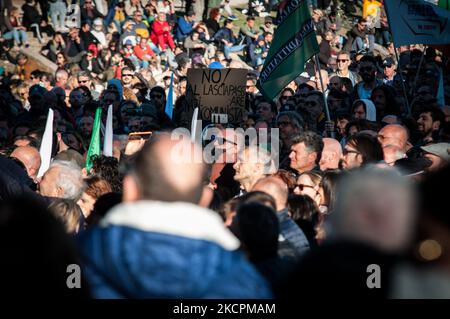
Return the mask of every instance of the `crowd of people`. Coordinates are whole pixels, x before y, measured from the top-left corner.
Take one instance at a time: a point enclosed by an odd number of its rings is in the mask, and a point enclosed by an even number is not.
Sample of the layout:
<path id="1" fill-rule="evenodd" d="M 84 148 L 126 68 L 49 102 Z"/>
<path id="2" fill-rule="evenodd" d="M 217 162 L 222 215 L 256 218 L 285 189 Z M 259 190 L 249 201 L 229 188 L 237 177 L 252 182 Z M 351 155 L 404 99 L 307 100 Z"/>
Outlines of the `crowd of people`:
<path id="1" fill-rule="evenodd" d="M 306 63 L 304 72 L 282 90 L 275 101 L 264 99 L 256 84 L 276 31 L 276 20 L 287 1 L 250 2 L 240 22 L 229 1 L 188 1 L 180 14 L 171 0 L 125 0 L 101 1 L 27 0 L 20 9 L 7 0 L 0 4 L 0 234 L 0 281 L 10 294 L 41 293 L 46 286 L 50 295 L 107 298 L 260 298 L 334 295 L 404 298 L 450 297 L 450 220 L 445 200 L 450 171 L 450 95 L 448 89 L 449 59 L 435 48 L 416 45 L 394 48 L 384 7 L 378 1 L 309 1 L 320 50 L 318 66 L 312 60 Z M 192 110 L 187 73 L 190 68 L 247 68 L 244 117 L 235 125 L 212 124 L 221 133 L 202 145 L 170 138 L 174 128 L 191 128 Z M 92 157 L 92 168 L 86 169 L 86 158 L 93 131 L 96 109 L 102 108 L 102 124 L 106 124 L 107 107 L 113 105 L 113 156 L 99 155 Z M 229 128 L 243 128 L 279 132 L 279 139 L 266 144 L 237 144 L 240 133 Z M 50 108 L 54 115 L 51 163 L 41 174 L 41 147 Z M 212 165 L 196 161 L 179 148 L 195 150 L 211 142 L 219 155 Z M 56 65 L 56 72 L 50 73 L 28 53 L 32 36 L 40 42 L 40 54 Z M 67 265 L 81 265 L 82 289 L 67 288 Z M 381 286 L 370 290 L 367 267 L 373 263 L 381 267 Z M 66 18 L 70 4 L 80 3 L 80 26 L 73 26 Z M 166 103 L 173 93 L 173 117 L 166 113 Z M 371 12 L 364 9 L 367 2 L 375 4 Z M 279 153 L 273 153 L 272 144 L 277 143 Z M 30 278 L 28 266 L 37 272 Z M 173 92 L 168 92 L 173 75 Z"/>

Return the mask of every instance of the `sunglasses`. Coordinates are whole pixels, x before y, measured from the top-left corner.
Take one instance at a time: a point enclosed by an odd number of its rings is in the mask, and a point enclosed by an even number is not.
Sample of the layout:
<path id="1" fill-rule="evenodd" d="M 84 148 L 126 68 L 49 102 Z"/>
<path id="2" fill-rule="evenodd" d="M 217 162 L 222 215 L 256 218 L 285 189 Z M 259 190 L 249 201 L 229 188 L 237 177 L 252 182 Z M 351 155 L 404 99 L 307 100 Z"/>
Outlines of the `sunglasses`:
<path id="1" fill-rule="evenodd" d="M 281 96 L 282 97 L 279 99 L 283 100 L 288 99 L 292 96 Z"/>
<path id="2" fill-rule="evenodd" d="M 122 74 L 122 77 L 132 77 L 135 75 L 131 74 Z"/>
<path id="3" fill-rule="evenodd" d="M 78 80 L 79 85 L 80 84 L 82 83 L 86 83 L 90 80 Z"/>
<path id="4" fill-rule="evenodd" d="M 337 63 L 344 63 L 350 60 L 346 59 L 337 59 L 337 61 L 336 59 Z"/>
<path id="5" fill-rule="evenodd" d="M 382 66 L 385 68 L 390 68 L 394 65 L 390 64 L 387 64 Z"/>

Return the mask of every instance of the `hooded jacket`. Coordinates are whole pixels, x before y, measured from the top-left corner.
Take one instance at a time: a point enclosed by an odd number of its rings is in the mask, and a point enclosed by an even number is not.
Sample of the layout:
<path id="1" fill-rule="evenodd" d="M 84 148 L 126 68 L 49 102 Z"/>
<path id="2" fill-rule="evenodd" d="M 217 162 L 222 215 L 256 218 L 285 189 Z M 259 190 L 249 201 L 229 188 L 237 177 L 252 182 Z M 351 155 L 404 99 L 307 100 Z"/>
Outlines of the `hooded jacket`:
<path id="1" fill-rule="evenodd" d="M 364 104 L 365 108 L 366 116 L 366 120 L 370 121 L 375 122 L 377 121 L 376 114 L 376 108 L 374 104 L 371 100 L 365 99 L 359 99 L 361 100 L 356 100 L 354 103 L 355 106 L 357 104 L 355 103 L 361 102 Z"/>
<path id="2" fill-rule="evenodd" d="M 213 212 L 188 203 L 166 203 L 154 201 L 139 201 L 119 205 L 109 212 L 98 226 L 81 234 L 78 241 L 84 264 L 84 271 L 91 287 L 93 296 L 99 298 L 270 298 L 271 294 L 268 284 L 238 250 L 240 243 L 224 226 L 219 216 Z"/>

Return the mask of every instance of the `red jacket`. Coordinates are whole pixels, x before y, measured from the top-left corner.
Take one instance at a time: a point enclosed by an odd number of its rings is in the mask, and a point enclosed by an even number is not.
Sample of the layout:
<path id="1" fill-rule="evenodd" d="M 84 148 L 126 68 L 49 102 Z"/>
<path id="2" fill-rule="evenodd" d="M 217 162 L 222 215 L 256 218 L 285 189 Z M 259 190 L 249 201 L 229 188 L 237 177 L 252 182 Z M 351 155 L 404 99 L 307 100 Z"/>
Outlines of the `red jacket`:
<path id="1" fill-rule="evenodd" d="M 163 21 L 155 20 L 152 25 L 152 33 L 157 36 L 164 35 L 169 35 L 169 31 L 164 31 L 164 28 L 168 28 L 170 31 L 170 27 L 167 21 L 161 22 Z"/>
<path id="2" fill-rule="evenodd" d="M 141 60 L 143 60 L 144 55 L 156 56 L 155 55 L 155 54 L 151 48 L 147 45 L 145 49 L 142 49 L 139 44 L 134 47 L 134 52 L 135 56 Z"/>

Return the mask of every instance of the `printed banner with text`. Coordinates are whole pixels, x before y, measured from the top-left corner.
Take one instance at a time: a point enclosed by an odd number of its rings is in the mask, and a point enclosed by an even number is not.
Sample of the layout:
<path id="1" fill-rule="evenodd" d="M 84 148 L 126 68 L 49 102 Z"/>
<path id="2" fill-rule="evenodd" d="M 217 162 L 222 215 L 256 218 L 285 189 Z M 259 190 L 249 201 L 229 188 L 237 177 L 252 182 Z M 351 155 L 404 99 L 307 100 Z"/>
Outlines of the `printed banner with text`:
<path id="1" fill-rule="evenodd" d="M 385 0 L 385 6 L 387 11 L 390 28 L 393 36 L 394 43 L 397 47 L 402 45 L 417 44 L 424 44 L 428 45 L 439 44 L 450 44 L 450 12 L 440 7 L 423 0 Z"/>
<path id="2" fill-rule="evenodd" d="M 245 108 L 245 102 L 246 80 L 247 70 L 243 69 L 227 69 L 189 69 L 187 75 L 188 83 L 186 96 L 190 104 L 192 109 L 199 108 L 200 118 L 205 121 L 209 121 L 217 123 L 227 123 L 238 124 L 242 119 Z"/>

